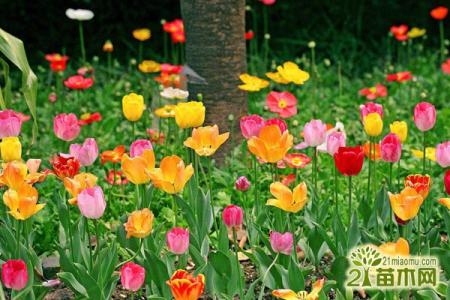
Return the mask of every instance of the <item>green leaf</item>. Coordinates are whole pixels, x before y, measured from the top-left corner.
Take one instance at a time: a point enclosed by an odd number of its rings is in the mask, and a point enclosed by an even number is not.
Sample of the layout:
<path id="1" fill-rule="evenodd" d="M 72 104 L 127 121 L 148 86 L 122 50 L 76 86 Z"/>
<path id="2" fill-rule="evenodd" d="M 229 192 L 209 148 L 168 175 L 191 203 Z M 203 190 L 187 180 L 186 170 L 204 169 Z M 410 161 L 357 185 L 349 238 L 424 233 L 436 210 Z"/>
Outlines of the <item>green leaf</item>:
<path id="1" fill-rule="evenodd" d="M 300 269 L 296 262 L 295 262 L 293 258 L 291 258 L 290 263 L 288 269 L 288 284 L 290 289 L 296 291 L 300 291 L 304 290 L 305 287 L 303 274 Z"/>
<path id="2" fill-rule="evenodd" d="M 86 297 L 88 297 L 87 291 L 86 290 L 77 280 L 72 273 L 65 272 L 61 272 L 57 274 L 59 278 L 61 278 L 64 282 L 66 284 L 72 288 L 74 290 L 80 294 Z"/>
<path id="3" fill-rule="evenodd" d="M 210 263 L 213 267 L 216 272 L 221 276 L 222 276 L 226 277 L 230 275 L 232 270 L 231 264 L 233 263 L 230 259 L 228 255 L 223 252 L 219 251 L 215 252 L 211 252 L 209 255 L 209 261 Z"/>
<path id="4" fill-rule="evenodd" d="M 352 221 L 350 227 L 348 231 L 348 249 L 352 249 L 354 247 L 360 242 L 361 238 L 361 236 L 358 223 L 357 213 L 355 211 L 353 214 Z"/>

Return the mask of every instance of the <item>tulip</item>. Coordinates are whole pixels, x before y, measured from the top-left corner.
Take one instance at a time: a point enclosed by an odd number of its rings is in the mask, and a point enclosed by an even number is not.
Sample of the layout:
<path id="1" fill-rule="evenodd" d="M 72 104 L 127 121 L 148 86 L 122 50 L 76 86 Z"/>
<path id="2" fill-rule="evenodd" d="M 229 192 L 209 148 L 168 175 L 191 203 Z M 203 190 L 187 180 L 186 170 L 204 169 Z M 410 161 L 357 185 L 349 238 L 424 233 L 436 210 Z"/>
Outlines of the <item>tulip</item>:
<path id="1" fill-rule="evenodd" d="M 4 137 L 1 142 L 0 145 L 1 157 L 3 161 L 7 162 L 17 160 L 21 160 L 22 148 L 21 142 L 20 142 L 19 138 L 14 136 L 15 137 Z"/>
<path id="2" fill-rule="evenodd" d="M 204 123 L 205 117 L 205 108 L 202 102 L 191 101 L 189 102 L 179 102 L 175 109 L 175 119 L 176 123 L 179 127 L 183 129 L 188 128 L 199 127 Z"/>
<path id="3" fill-rule="evenodd" d="M 288 129 L 287 123 L 283 120 L 278 118 L 273 118 L 271 119 L 267 119 L 269 120 L 265 121 L 265 126 L 276 125 L 278 126 L 282 134 L 283 133 Z"/>
<path id="4" fill-rule="evenodd" d="M 409 256 L 410 252 L 408 241 L 402 238 L 399 238 L 395 243 L 391 242 L 385 243 L 379 246 L 378 250 L 385 255 L 394 256 Z"/>
<path id="5" fill-rule="evenodd" d="M 442 168 L 446 168 L 450 166 L 450 141 L 448 141 L 437 145 L 436 148 L 436 160 L 438 163 Z"/>
<path id="6" fill-rule="evenodd" d="M 290 255 L 292 251 L 293 245 L 293 234 L 289 232 L 281 233 L 275 231 L 271 231 L 269 236 L 270 242 L 272 249 L 275 253 L 281 253 L 286 255 Z"/>
<path id="7" fill-rule="evenodd" d="M 141 288 L 144 283 L 145 277 L 145 269 L 141 266 L 132 262 L 126 262 L 122 267 L 120 271 L 120 275 L 121 283 L 124 289 L 136 292 Z"/>
<path id="8" fill-rule="evenodd" d="M 60 139 L 66 141 L 71 141 L 75 139 L 79 135 L 80 131 L 80 127 L 76 115 L 72 113 L 68 114 L 63 113 L 56 116 L 53 121 L 53 129 L 56 136 Z"/>
<path id="9" fill-rule="evenodd" d="M 305 205 L 308 199 L 307 196 L 307 185 L 303 182 L 297 185 L 292 191 L 286 186 L 280 182 L 275 182 L 270 185 L 270 193 L 276 198 L 269 199 L 265 205 L 274 206 L 282 210 L 287 212 L 296 213 L 302 209 Z"/>
<path id="10" fill-rule="evenodd" d="M 163 158 L 160 163 L 160 168 L 156 168 L 152 170 L 149 174 L 152 181 L 155 187 L 160 189 L 170 194 L 174 194 L 178 193 L 182 191 L 185 185 L 190 179 L 194 172 L 192 164 L 186 166 L 181 158 L 175 155 L 171 155 Z"/>
<path id="11" fill-rule="evenodd" d="M 287 131 L 282 133 L 279 127 L 275 125 L 265 125 L 261 130 L 258 136 L 255 136 L 249 139 L 248 144 L 249 151 L 263 161 L 271 163 L 275 163 L 282 159 L 286 154 L 293 144 L 293 136 Z"/>
<path id="12" fill-rule="evenodd" d="M 426 102 L 421 102 L 416 105 L 414 111 L 414 121 L 416 126 L 420 131 L 424 132 L 429 130 L 433 128 L 435 124 L 436 120 L 436 111 L 434 105 L 430 103 Z"/>
<path id="13" fill-rule="evenodd" d="M 440 198 L 438 201 L 438 203 L 446 207 L 450 210 L 450 198 Z"/>
<path id="14" fill-rule="evenodd" d="M 22 120 L 16 112 L 12 110 L 2 110 L 4 111 L 0 111 L 0 139 L 2 139 L 6 137 L 11 137 L 18 136 L 20 133 L 22 124 Z"/>
<path id="15" fill-rule="evenodd" d="M 192 132 L 192 136 L 187 138 L 184 142 L 185 146 L 194 150 L 200 156 L 210 156 L 214 154 L 218 149 L 229 137 L 229 133 L 227 132 L 219 135 L 219 129 L 217 125 L 209 126 L 194 128 Z"/>
<path id="16" fill-rule="evenodd" d="M 444 183 L 445 189 L 448 195 L 450 195 L 450 170 L 447 170 L 444 177 Z"/>
<path id="17" fill-rule="evenodd" d="M 239 229 L 241 226 L 243 222 L 243 215 L 244 213 L 242 208 L 238 206 L 234 205 L 229 205 L 223 210 L 222 215 L 222 219 L 224 223 L 228 228 Z"/>
<path id="18" fill-rule="evenodd" d="M 288 92 L 279 92 L 273 91 L 268 94 L 266 99 L 266 103 L 270 111 L 276 113 L 283 118 L 288 118 L 293 116 L 297 114 L 297 101 L 296 97 L 292 94 Z"/>
<path id="19" fill-rule="evenodd" d="M 240 176 L 235 182 L 235 186 L 236 190 L 242 191 L 243 192 L 247 191 L 250 187 L 250 181 L 244 176 Z"/>
<path id="20" fill-rule="evenodd" d="M 258 136 L 260 131 L 265 124 L 264 120 L 261 116 L 257 115 L 247 115 L 249 116 L 245 116 L 240 119 L 240 124 L 241 132 L 245 139 L 248 139 L 254 136 Z"/>
<path id="21" fill-rule="evenodd" d="M 102 165 L 103 164 L 105 164 L 107 162 L 111 162 L 114 164 L 119 162 L 122 160 L 122 156 L 124 155 L 126 150 L 124 145 L 119 145 L 112 150 L 108 150 L 101 153 L 100 157 Z"/>
<path id="22" fill-rule="evenodd" d="M 139 146 L 136 144 L 135 148 L 133 148 L 133 154 L 137 154 L 142 150 L 143 152 L 140 156 L 130 157 L 127 154 L 123 155 L 121 164 L 122 170 L 129 181 L 136 185 L 141 184 L 148 183 L 151 178 L 150 172 L 154 169 L 155 165 L 155 158 L 154 151 L 149 149 L 138 149 Z"/>
<path id="23" fill-rule="evenodd" d="M 67 201 L 72 205 L 77 205 L 77 198 L 79 194 L 84 190 L 88 188 L 92 188 L 96 185 L 97 181 L 97 177 L 90 173 L 81 173 L 76 175 L 72 178 L 66 176 L 63 180 L 64 185 L 66 189 L 72 197 L 72 198 Z"/>
<path id="24" fill-rule="evenodd" d="M 45 204 L 37 204 L 38 198 L 38 192 L 32 185 L 22 182 L 17 184 L 14 188 L 15 189 L 11 188 L 4 192 L 3 197 L 4 204 L 10 209 L 9 214 L 13 216 L 17 220 L 26 220 L 44 208 Z"/>
<path id="25" fill-rule="evenodd" d="M 74 90 L 84 90 L 89 88 L 93 85 L 94 81 L 92 78 L 86 78 L 82 75 L 73 75 L 75 76 L 71 76 L 66 80 L 64 81 L 64 85 L 68 88 Z"/>
<path id="26" fill-rule="evenodd" d="M 147 208 L 146 208 L 132 212 L 128 218 L 127 223 L 124 224 L 125 230 L 127 233 L 127 239 L 131 237 L 140 238 L 145 238 L 151 233 L 153 224 L 154 216 L 152 212 Z"/>
<path id="27" fill-rule="evenodd" d="M 81 166 L 89 166 L 93 164 L 97 158 L 98 156 L 98 147 L 95 139 L 93 138 L 87 138 L 82 145 L 78 144 L 71 144 L 70 147 L 70 155 L 74 157 L 79 160 Z"/>
<path id="28" fill-rule="evenodd" d="M 2 281 L 6 288 L 10 288 L 17 291 L 21 290 L 27 286 L 28 280 L 28 275 L 27 266 L 25 262 L 20 259 L 14 260 L 10 259 L 3 263 L 1 267 L 2 277 Z"/>
<path id="29" fill-rule="evenodd" d="M 408 129 L 407 124 L 405 121 L 396 121 L 391 124 L 390 125 L 390 132 L 396 134 L 399 138 L 401 142 L 402 143 L 404 143 L 406 141 L 408 133 Z"/>
<path id="30" fill-rule="evenodd" d="M 383 117 L 383 106 L 380 104 L 373 102 L 367 102 L 366 104 L 360 105 L 360 109 L 361 119 L 364 120 L 364 119 L 368 114 L 373 113 L 377 113 L 381 116 L 379 117 Z"/>
<path id="31" fill-rule="evenodd" d="M 167 246 L 170 252 L 177 255 L 181 255 L 183 254 L 188 250 L 189 246 L 189 231 L 190 230 L 182 228 L 176 227 L 168 231 L 166 235 L 166 240 Z"/>
<path id="32" fill-rule="evenodd" d="M 346 144 L 346 135 L 342 132 L 336 131 L 328 135 L 326 145 L 326 152 L 332 156 L 337 152 L 340 147 L 344 147 Z"/>
<path id="33" fill-rule="evenodd" d="M 415 189 L 410 187 L 407 187 L 401 191 L 400 194 L 395 194 L 389 193 L 389 197 L 392 210 L 396 218 L 397 222 L 401 225 L 405 225 L 409 220 L 413 219 L 417 215 L 422 204 L 424 199 Z"/>
<path id="34" fill-rule="evenodd" d="M 364 129 L 367 135 L 371 136 L 369 137 L 374 137 L 379 136 L 382 132 L 383 126 L 383 122 L 380 115 L 377 113 L 370 113 L 364 117 L 363 121 L 364 125 Z"/>
<path id="35" fill-rule="evenodd" d="M 135 122 L 139 120 L 141 118 L 145 108 L 144 99 L 142 95 L 139 95 L 135 93 L 131 93 L 122 97 L 122 107 L 123 113 L 126 119 L 130 121 Z"/>
<path id="36" fill-rule="evenodd" d="M 130 157 L 133 158 L 138 156 L 142 156 L 145 150 L 149 150 L 153 151 L 153 147 L 150 141 L 148 140 L 142 139 L 138 139 L 131 144 L 130 149 Z"/>
<path id="37" fill-rule="evenodd" d="M 396 134 L 391 133 L 387 135 L 386 135 L 381 142 L 381 156 L 384 161 L 392 163 L 399 161 L 401 156 L 402 146 L 400 142 L 400 140 Z"/>
<path id="38" fill-rule="evenodd" d="M 313 120 L 307 123 L 306 123 L 303 130 L 304 134 L 304 139 L 306 143 L 309 147 L 316 147 L 320 145 L 325 142 L 326 138 L 326 136 L 327 126 L 320 120 Z"/>
<path id="39" fill-rule="evenodd" d="M 185 270 L 176 270 L 173 274 L 169 280 L 165 282 L 170 288 L 174 300 L 195 300 L 200 298 L 203 293 L 204 289 L 205 282 L 205 278 L 203 274 L 198 274 L 195 278 Z"/>
<path id="40" fill-rule="evenodd" d="M 354 147 L 340 147 L 336 153 L 334 154 L 334 158 L 335 164 L 339 172 L 345 176 L 355 176 L 359 174 L 362 168 L 364 161 L 364 154 L 363 150 L 361 146 L 356 146 Z"/>
<path id="41" fill-rule="evenodd" d="M 66 177 L 74 177 L 78 172 L 80 167 L 80 163 L 75 157 L 68 155 L 64 154 L 60 154 L 52 157 L 50 161 L 51 164 L 54 172 L 60 179 L 64 179 Z"/>
<path id="42" fill-rule="evenodd" d="M 324 285 L 325 279 L 318 279 L 312 286 L 312 290 L 309 292 L 305 291 L 301 291 L 297 293 L 289 289 L 280 289 L 272 291 L 272 295 L 277 298 L 281 299 L 292 300 L 315 300 L 319 299 L 319 294 L 321 291 Z"/>
<path id="43" fill-rule="evenodd" d="M 426 199 L 429 193 L 429 192 L 431 185 L 431 179 L 429 175 L 426 175 L 417 174 L 413 175 L 408 175 L 405 179 L 405 187 L 409 187 L 415 189 L 417 193 L 421 195 L 423 199 Z"/>
<path id="44" fill-rule="evenodd" d="M 81 214 L 85 217 L 89 219 L 97 219 L 101 218 L 105 210 L 106 206 L 106 202 L 104 197 L 103 190 L 99 186 L 95 186 L 91 188 L 87 188 L 78 194 L 77 200 L 77 204 L 80 210 Z"/>

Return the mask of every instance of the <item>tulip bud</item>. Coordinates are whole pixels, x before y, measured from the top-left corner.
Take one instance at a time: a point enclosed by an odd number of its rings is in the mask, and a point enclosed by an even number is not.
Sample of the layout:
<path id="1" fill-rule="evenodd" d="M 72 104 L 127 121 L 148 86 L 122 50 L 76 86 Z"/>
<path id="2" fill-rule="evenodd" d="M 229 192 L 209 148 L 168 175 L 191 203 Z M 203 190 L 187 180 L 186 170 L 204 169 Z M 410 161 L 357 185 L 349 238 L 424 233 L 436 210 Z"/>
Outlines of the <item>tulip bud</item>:
<path id="1" fill-rule="evenodd" d="M 241 207 L 234 205 L 229 205 L 223 210 L 222 217 L 224 224 L 229 228 L 238 228 L 242 225 L 243 221 L 243 211 Z"/>
<path id="2" fill-rule="evenodd" d="M 420 102 L 415 106 L 414 113 L 414 122 L 417 128 L 422 132 L 427 131 L 433 128 L 435 124 L 436 120 L 436 112 L 435 107 L 431 103 L 425 102 Z"/>
<path id="3" fill-rule="evenodd" d="M 123 113 L 126 119 L 133 122 L 137 121 L 141 118 L 145 108 L 144 103 L 144 99 L 142 95 L 139 95 L 135 93 L 131 93 L 127 95 L 125 95 L 122 99 L 122 107 Z"/>
<path id="4" fill-rule="evenodd" d="M 98 147 L 95 139 L 93 138 L 87 138 L 82 145 L 78 144 L 71 144 L 70 147 L 70 155 L 74 157 L 79 160 L 81 166 L 89 166 L 93 164 L 97 158 L 98 156 Z"/>
<path id="5" fill-rule="evenodd" d="M 264 120 L 261 116 L 257 115 L 247 115 L 249 116 L 245 116 L 240 119 L 240 126 L 242 135 L 247 139 L 251 138 L 251 137 L 259 135 L 259 133 L 261 129 L 264 125 Z"/>
<path id="6" fill-rule="evenodd" d="M 236 181 L 235 184 L 235 188 L 240 191 L 244 192 L 248 190 L 250 187 L 250 183 L 248 179 L 244 176 L 240 176 Z"/>
<path id="7" fill-rule="evenodd" d="M 369 113 L 368 115 L 364 117 L 363 121 L 364 125 L 364 129 L 368 136 L 374 137 L 379 136 L 382 132 L 383 126 L 383 122 L 380 115 L 377 113 Z"/>
<path id="8" fill-rule="evenodd" d="M 401 156 L 402 146 L 400 142 L 400 140 L 396 134 L 391 133 L 387 135 L 386 135 L 381 142 L 381 156 L 384 161 L 392 163 L 397 162 L 399 161 Z"/>
<path id="9" fill-rule="evenodd" d="M 271 231 L 270 234 L 270 238 L 269 236 L 271 246 L 273 251 L 277 253 L 281 253 L 286 255 L 290 255 L 292 251 L 293 245 L 293 237 L 292 233 L 288 232 L 284 233 L 280 233 L 275 231 Z"/>
<path id="10" fill-rule="evenodd" d="M 175 119 L 177 126 L 184 129 L 189 128 L 197 127 L 201 126 L 204 122 L 205 118 L 205 108 L 202 102 L 191 101 L 189 102 L 182 102 L 178 103 L 175 109 Z"/>
<path id="11" fill-rule="evenodd" d="M 71 141 L 75 139 L 79 134 L 81 129 L 78 122 L 76 115 L 72 113 L 68 114 L 63 113 L 58 115 L 54 118 L 53 127 L 55 135 L 60 139 L 66 141 Z"/>
<path id="12" fill-rule="evenodd" d="M 104 44 L 102 48 L 103 51 L 109 53 L 113 52 L 114 47 L 113 46 L 112 42 L 109 40 L 107 40 Z"/>
<path id="13" fill-rule="evenodd" d="M 189 231 L 190 230 L 182 228 L 176 227 L 168 231 L 166 235 L 166 241 L 168 249 L 173 253 L 177 255 L 179 255 L 183 254 L 188 250 L 189 246 Z"/>
<path id="14" fill-rule="evenodd" d="M 4 263 L 1 268 L 2 282 L 6 288 L 10 288 L 17 291 L 21 290 L 27 285 L 28 279 L 28 275 L 26 263 L 23 260 L 20 259 L 16 260 L 9 260 Z"/>
<path id="15" fill-rule="evenodd" d="M 127 290 L 135 292 L 139 290 L 142 286 L 144 282 L 145 278 L 145 269 L 141 266 L 132 262 L 128 262 L 124 264 L 120 271 L 121 285 Z"/>
<path id="16" fill-rule="evenodd" d="M 408 129 L 407 124 L 405 121 L 396 121 L 391 124 L 390 125 L 390 131 L 398 136 L 401 142 L 402 143 L 404 143 L 406 141 L 408 133 Z"/>
<path id="17" fill-rule="evenodd" d="M 151 142 L 148 140 L 142 139 L 138 139 L 131 144 L 130 149 L 130 157 L 133 158 L 139 156 L 141 156 L 144 152 L 144 150 L 153 150 L 153 148 Z"/>
<path id="18" fill-rule="evenodd" d="M 327 140 L 327 153 L 331 155 L 332 157 L 337 152 L 340 147 L 344 147 L 346 144 L 346 137 L 344 133 L 336 131 L 328 135 Z"/>
<path id="19" fill-rule="evenodd" d="M 6 137 L 4 138 L 3 138 L 0 144 L 1 157 L 3 161 L 7 162 L 17 160 L 21 160 L 22 148 L 20 141 L 18 137 Z"/>
<path id="20" fill-rule="evenodd" d="M 436 160 L 441 167 L 446 168 L 450 166 L 450 141 L 448 141 L 437 145 L 436 148 Z"/>
<path id="21" fill-rule="evenodd" d="M 20 133 L 22 122 L 22 121 L 19 116 L 15 111 L 11 110 L 3 110 L 5 111 L 0 111 L 0 138 L 2 138 L 14 136 L 18 136 Z"/>
<path id="22" fill-rule="evenodd" d="M 446 170 L 448 171 L 445 173 L 444 179 L 444 183 L 445 189 L 448 195 L 450 195 L 450 170 Z"/>
<path id="23" fill-rule="evenodd" d="M 105 210 L 106 206 L 104 195 L 102 190 L 99 186 L 95 186 L 92 188 L 87 188 L 78 194 L 77 201 L 78 206 L 82 215 L 89 219 L 97 219 L 101 218 Z"/>
<path id="24" fill-rule="evenodd" d="M 315 147 L 324 143 L 326 138 L 326 133 L 327 129 L 326 124 L 325 124 L 320 120 L 313 120 L 305 124 L 303 132 L 304 132 L 304 139 L 307 145 L 311 147 Z"/>

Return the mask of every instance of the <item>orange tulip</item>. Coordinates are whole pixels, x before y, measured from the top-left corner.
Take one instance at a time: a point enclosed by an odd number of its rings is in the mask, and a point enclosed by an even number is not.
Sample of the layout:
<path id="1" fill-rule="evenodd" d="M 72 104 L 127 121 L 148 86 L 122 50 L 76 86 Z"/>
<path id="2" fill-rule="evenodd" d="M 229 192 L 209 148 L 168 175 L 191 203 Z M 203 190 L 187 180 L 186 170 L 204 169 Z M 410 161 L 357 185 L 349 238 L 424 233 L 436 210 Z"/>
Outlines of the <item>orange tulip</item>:
<path id="1" fill-rule="evenodd" d="M 122 157 L 125 153 L 125 146 L 123 145 L 119 145 L 112 150 L 108 150 L 101 153 L 100 157 L 101 159 L 101 163 L 103 164 L 107 162 L 118 163 L 121 161 Z"/>
<path id="2" fill-rule="evenodd" d="M 10 209 L 9 213 L 17 220 L 25 220 L 29 218 L 41 210 L 46 204 L 37 204 L 38 198 L 38 191 L 33 187 L 29 184 L 23 182 L 20 184 L 16 185 L 14 189 L 10 188 L 3 195 L 3 200 L 6 206 Z"/>
<path id="3" fill-rule="evenodd" d="M 159 188 L 167 193 L 172 194 L 178 193 L 182 191 L 185 185 L 189 180 L 193 174 L 194 170 L 191 163 L 187 167 L 181 158 L 175 155 L 171 155 L 173 156 L 168 156 L 162 159 L 160 163 L 160 168 L 156 168 L 150 172 L 150 177 L 155 187 Z"/>
<path id="4" fill-rule="evenodd" d="M 429 193 L 430 188 L 432 183 L 430 176 L 428 175 L 414 174 L 416 175 L 410 175 L 405 178 L 405 187 L 409 187 L 413 188 L 421 195 L 423 199 L 426 199 Z"/>
<path id="5" fill-rule="evenodd" d="M 37 182 L 42 182 L 46 177 L 48 173 L 41 173 L 36 170 L 29 169 L 26 164 L 20 161 L 12 161 L 5 164 L 3 171 L 0 175 L 0 186 L 5 185 L 13 189 L 16 185 L 20 184 L 24 181 L 29 184 L 33 184 Z"/>
<path id="6" fill-rule="evenodd" d="M 94 175 L 90 173 L 80 173 L 76 175 L 73 178 L 65 177 L 63 181 L 66 189 L 70 194 L 73 197 L 67 201 L 72 205 L 77 205 L 77 197 L 80 192 L 87 188 L 92 188 L 96 185 L 97 181 L 97 177 Z"/>
<path id="7" fill-rule="evenodd" d="M 194 277 L 185 270 L 178 270 L 173 273 L 170 279 L 166 282 L 170 288 L 173 296 L 175 300 L 195 300 L 199 299 L 202 294 L 204 290 L 205 278 L 203 274 L 198 274 L 197 277 Z"/>
<path id="8" fill-rule="evenodd" d="M 154 169 L 155 165 L 155 156 L 153 150 L 146 149 L 141 156 L 129 157 L 126 153 L 122 158 L 122 169 L 124 174 L 129 181 L 135 184 L 142 184 L 150 182 L 150 171 Z"/>
<path id="9" fill-rule="evenodd" d="M 311 292 L 308 293 L 307 291 L 301 291 L 297 293 L 289 289 L 280 289 L 272 291 L 272 295 L 277 298 L 287 300 L 318 300 L 319 298 L 319 294 L 322 289 L 324 285 L 325 280 L 323 279 L 319 279 L 313 284 Z"/>
<path id="10" fill-rule="evenodd" d="M 287 212 L 297 213 L 299 211 L 304 207 L 307 201 L 307 185 L 303 182 L 296 186 L 292 191 L 285 185 L 280 182 L 275 182 L 270 185 L 270 191 L 275 198 L 276 199 L 269 199 L 265 205 L 275 206 Z"/>
<path id="11" fill-rule="evenodd" d="M 145 238 L 147 236 L 151 233 L 154 219 L 154 215 L 148 208 L 144 208 L 144 209 L 132 212 L 128 218 L 127 223 L 124 224 L 125 230 L 127 233 L 127 239 L 131 237 L 141 238 Z"/>
<path id="12" fill-rule="evenodd" d="M 269 125 L 263 127 L 260 132 L 258 136 L 254 136 L 249 139 L 248 144 L 249 151 L 262 160 L 271 163 L 275 163 L 283 159 L 288 151 L 293 145 L 293 137 L 287 130 L 282 133 L 280 129 L 277 125 Z"/>
<path id="13" fill-rule="evenodd" d="M 386 255 L 396 256 L 398 255 L 403 256 L 407 256 L 411 253 L 410 252 L 408 241 L 402 238 L 398 238 L 397 242 L 391 242 L 385 243 L 379 246 L 378 248 L 380 252 Z"/>
<path id="14" fill-rule="evenodd" d="M 448 208 L 449 210 L 450 208 L 450 198 L 442 198 L 438 200 L 439 203 L 444 206 Z"/>
<path id="15" fill-rule="evenodd" d="M 194 150 L 200 156 L 210 156 L 214 154 L 217 150 L 229 137 L 229 133 L 224 133 L 219 135 L 219 129 L 217 125 L 209 126 L 194 128 L 192 132 L 192 137 L 187 138 L 184 142 L 185 146 Z"/>
<path id="16" fill-rule="evenodd" d="M 375 160 L 377 161 L 381 159 L 381 147 L 379 143 L 372 143 L 372 154 L 370 158 L 371 160 Z M 369 158 L 370 154 L 370 142 L 366 142 L 363 146 L 363 150 L 366 157 Z"/>
<path id="17" fill-rule="evenodd" d="M 390 203 L 397 220 L 400 224 L 404 224 L 408 221 L 412 219 L 417 215 L 422 204 L 424 199 L 415 189 L 410 187 L 407 187 L 401 191 L 400 194 L 395 194 L 389 193 Z"/>

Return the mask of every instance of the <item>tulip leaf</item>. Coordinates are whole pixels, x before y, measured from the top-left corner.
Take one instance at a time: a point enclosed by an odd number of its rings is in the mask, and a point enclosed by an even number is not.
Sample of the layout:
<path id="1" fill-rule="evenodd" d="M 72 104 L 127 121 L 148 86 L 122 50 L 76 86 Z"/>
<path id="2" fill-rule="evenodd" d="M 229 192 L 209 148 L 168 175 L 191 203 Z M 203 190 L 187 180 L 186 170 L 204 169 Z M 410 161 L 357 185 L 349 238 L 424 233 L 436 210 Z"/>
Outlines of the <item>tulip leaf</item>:
<path id="1" fill-rule="evenodd" d="M 304 285 L 305 285 L 304 281 L 304 277 L 299 267 L 293 258 L 291 258 L 288 269 L 288 284 L 289 288 L 295 291 L 300 291 L 304 290 Z"/>
<path id="2" fill-rule="evenodd" d="M 87 291 L 86 290 L 74 276 L 72 273 L 66 272 L 60 272 L 59 274 L 58 272 L 58 277 L 67 285 L 69 286 L 77 292 L 82 295 L 86 297 L 88 297 Z"/>
<path id="3" fill-rule="evenodd" d="M 360 242 L 361 238 L 361 234 L 359 228 L 357 214 L 355 211 L 353 214 L 352 221 L 350 227 L 348 231 L 348 249 L 352 249 L 354 247 Z"/>

